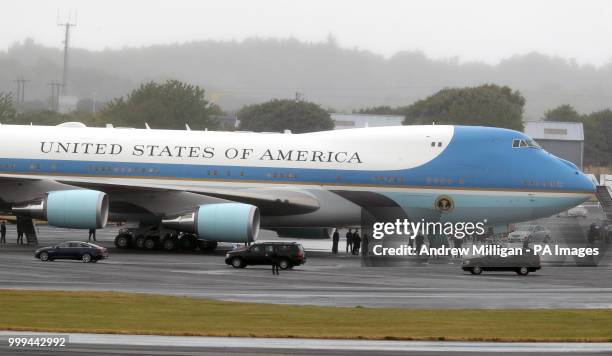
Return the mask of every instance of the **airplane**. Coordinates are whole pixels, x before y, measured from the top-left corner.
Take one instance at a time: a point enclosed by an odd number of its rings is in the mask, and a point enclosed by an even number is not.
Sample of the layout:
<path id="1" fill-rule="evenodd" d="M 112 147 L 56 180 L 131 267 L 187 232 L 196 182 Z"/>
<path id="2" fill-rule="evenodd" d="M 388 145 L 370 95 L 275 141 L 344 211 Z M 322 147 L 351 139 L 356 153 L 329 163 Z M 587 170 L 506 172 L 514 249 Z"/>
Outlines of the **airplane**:
<path id="1" fill-rule="evenodd" d="M 330 228 L 363 226 L 365 211 L 377 218 L 390 218 L 389 213 L 415 221 L 486 221 L 489 226 L 500 226 L 550 216 L 578 205 L 592 196 L 596 187 L 576 166 L 545 151 L 523 133 L 503 128 L 441 125 L 373 127 L 299 134 L 145 129 L 106 127 L 88 127 L 76 121 L 53 126 L 0 125 L 0 160 L 0 209 L 28 222 L 32 219 L 46 220 L 50 225 L 67 228 L 84 229 L 103 228 L 109 220 L 127 223 L 114 240 L 117 247 L 174 248 L 179 238 L 191 246 L 198 243 L 202 249 L 214 249 L 218 242 L 248 243 L 256 240 L 260 228 Z"/>

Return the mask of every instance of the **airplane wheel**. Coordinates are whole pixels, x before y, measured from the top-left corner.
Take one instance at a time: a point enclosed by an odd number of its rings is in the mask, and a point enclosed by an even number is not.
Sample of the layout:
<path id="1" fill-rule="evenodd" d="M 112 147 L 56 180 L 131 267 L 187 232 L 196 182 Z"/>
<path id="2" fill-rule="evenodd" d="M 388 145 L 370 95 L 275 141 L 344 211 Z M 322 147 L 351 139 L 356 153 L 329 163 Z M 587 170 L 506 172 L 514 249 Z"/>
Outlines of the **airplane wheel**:
<path id="1" fill-rule="evenodd" d="M 197 240 L 195 236 L 190 234 L 185 234 L 181 237 L 180 242 L 181 248 L 184 250 L 191 251 L 195 250 L 197 246 Z"/>
<path id="2" fill-rule="evenodd" d="M 129 247 L 131 240 L 131 236 L 127 234 L 120 234 L 115 237 L 115 239 L 114 243 L 117 248 L 125 249 Z"/>
<path id="3" fill-rule="evenodd" d="M 145 245 L 145 237 L 141 235 L 142 236 L 138 236 L 135 241 L 135 246 L 139 249 L 144 249 Z"/>
<path id="4" fill-rule="evenodd" d="M 176 247 L 176 241 L 174 238 L 170 237 L 167 237 L 163 240 L 162 247 L 165 251 L 171 251 L 175 249 Z"/>
<path id="5" fill-rule="evenodd" d="M 157 244 L 155 239 L 151 238 L 146 238 L 144 242 L 144 248 L 148 250 L 154 250 Z"/>

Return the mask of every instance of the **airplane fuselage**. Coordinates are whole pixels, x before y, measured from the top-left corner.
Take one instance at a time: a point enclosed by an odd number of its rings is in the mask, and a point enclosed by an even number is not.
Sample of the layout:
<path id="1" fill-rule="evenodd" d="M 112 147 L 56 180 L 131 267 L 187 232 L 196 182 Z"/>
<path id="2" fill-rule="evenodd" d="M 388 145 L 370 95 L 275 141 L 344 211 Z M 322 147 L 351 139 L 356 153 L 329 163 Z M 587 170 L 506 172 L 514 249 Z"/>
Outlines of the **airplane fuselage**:
<path id="1" fill-rule="evenodd" d="M 359 209 L 381 200 L 397 204 L 411 220 L 486 221 L 490 224 L 499 225 L 549 216 L 577 205 L 589 198 L 594 188 L 592 183 L 574 166 L 531 144 L 531 139 L 519 132 L 497 128 L 450 126 L 402 126 L 330 131 L 305 134 L 272 134 L 237 132 L 193 131 L 1 125 L 0 129 L 5 139 L 0 143 L 0 174 L 5 177 L 63 180 L 162 187 L 221 187 L 225 189 L 294 189 L 307 192 L 320 201 L 321 208 L 313 213 L 263 217 L 262 226 L 340 226 L 360 223 Z"/>

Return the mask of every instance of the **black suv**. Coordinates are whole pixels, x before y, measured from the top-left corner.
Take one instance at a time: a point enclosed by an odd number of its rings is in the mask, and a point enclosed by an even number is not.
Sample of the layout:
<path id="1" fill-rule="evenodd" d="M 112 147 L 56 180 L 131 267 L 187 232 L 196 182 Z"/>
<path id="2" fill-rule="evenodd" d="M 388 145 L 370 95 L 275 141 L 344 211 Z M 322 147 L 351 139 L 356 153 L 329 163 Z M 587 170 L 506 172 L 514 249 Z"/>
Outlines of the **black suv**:
<path id="1" fill-rule="evenodd" d="M 243 268 L 249 265 L 271 265 L 274 257 L 278 258 L 278 264 L 281 269 L 286 269 L 306 263 L 306 257 L 304 249 L 302 245 L 294 242 L 262 242 L 253 244 L 249 247 L 231 251 L 226 254 L 225 263 L 236 268 Z"/>
<path id="2" fill-rule="evenodd" d="M 530 272 L 534 272 L 541 269 L 540 256 L 533 254 L 531 249 L 524 250 L 524 255 L 502 257 L 495 255 L 491 255 L 467 258 L 463 259 L 462 269 L 476 275 L 480 274 L 484 271 L 514 271 L 520 275 L 526 275 Z"/>

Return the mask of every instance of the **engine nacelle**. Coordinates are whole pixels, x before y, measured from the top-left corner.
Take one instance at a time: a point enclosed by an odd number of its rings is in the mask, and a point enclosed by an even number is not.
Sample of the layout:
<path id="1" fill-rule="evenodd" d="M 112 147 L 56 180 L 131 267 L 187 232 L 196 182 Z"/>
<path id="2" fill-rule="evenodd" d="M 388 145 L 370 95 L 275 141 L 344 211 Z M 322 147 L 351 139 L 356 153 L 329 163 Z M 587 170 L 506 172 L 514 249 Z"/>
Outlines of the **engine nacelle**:
<path id="1" fill-rule="evenodd" d="M 254 242 L 257 238 L 260 222 L 260 217 L 258 208 L 252 205 L 240 203 L 220 203 L 214 204 L 201 205 L 194 212 L 168 219 L 163 219 L 162 224 L 166 227 L 175 230 L 197 234 L 199 239 L 221 242 Z"/>
<path id="2" fill-rule="evenodd" d="M 72 190 L 54 191 L 46 193 L 44 197 L 40 200 L 13 207 L 12 210 L 16 215 L 23 215 L 38 219 L 45 220 L 51 225 L 59 227 L 83 229 L 102 228 L 106 225 L 108 218 L 109 205 L 107 195 L 99 191 L 82 189 L 84 190 Z"/>

